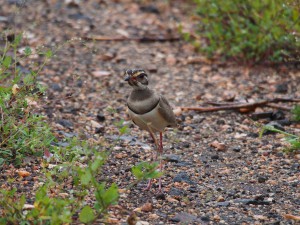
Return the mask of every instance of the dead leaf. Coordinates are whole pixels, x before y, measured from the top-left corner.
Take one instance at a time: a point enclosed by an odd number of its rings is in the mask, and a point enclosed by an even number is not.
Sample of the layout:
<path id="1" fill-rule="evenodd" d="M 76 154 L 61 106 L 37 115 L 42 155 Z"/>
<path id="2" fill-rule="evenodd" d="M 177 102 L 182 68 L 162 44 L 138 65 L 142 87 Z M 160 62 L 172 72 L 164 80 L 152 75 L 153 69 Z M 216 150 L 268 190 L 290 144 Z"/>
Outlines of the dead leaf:
<path id="1" fill-rule="evenodd" d="M 300 221 L 300 216 L 296 216 L 291 214 L 285 214 L 283 215 L 285 219 L 288 219 Z"/>
<path id="2" fill-rule="evenodd" d="M 28 171 L 20 170 L 19 169 L 18 173 L 20 177 L 26 177 L 30 176 L 30 173 Z"/>
<path id="3" fill-rule="evenodd" d="M 20 88 L 19 87 L 17 84 L 14 84 L 12 88 L 12 92 L 15 96 L 17 94 Z"/>

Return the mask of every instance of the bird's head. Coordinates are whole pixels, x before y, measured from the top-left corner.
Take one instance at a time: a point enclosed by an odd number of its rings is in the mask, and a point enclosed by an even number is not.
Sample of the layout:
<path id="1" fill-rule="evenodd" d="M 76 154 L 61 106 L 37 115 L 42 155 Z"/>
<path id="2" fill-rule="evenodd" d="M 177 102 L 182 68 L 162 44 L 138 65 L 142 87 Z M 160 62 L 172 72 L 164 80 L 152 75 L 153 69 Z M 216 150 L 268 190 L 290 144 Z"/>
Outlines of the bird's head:
<path id="1" fill-rule="evenodd" d="M 143 89 L 147 88 L 148 82 L 148 76 L 144 70 L 140 69 L 129 69 L 125 71 L 125 76 L 124 80 L 128 82 L 130 86 L 131 86 L 136 89 Z"/>

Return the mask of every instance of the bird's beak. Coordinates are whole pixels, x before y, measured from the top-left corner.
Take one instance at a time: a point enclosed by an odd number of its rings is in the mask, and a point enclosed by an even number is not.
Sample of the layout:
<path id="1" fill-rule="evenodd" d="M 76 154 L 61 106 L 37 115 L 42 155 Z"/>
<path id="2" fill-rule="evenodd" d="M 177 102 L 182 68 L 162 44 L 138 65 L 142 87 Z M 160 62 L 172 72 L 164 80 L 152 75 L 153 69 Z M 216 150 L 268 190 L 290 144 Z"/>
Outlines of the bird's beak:
<path id="1" fill-rule="evenodd" d="M 126 75 L 125 79 L 124 77 L 124 81 L 129 81 L 131 77 L 129 75 Z"/>

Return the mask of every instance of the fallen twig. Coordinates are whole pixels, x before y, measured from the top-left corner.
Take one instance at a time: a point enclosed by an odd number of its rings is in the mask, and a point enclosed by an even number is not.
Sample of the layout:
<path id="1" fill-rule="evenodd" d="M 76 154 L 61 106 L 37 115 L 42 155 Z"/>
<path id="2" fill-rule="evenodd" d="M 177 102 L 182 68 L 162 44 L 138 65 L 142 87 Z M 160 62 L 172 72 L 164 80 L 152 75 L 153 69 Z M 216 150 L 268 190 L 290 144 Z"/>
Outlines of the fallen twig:
<path id="1" fill-rule="evenodd" d="M 220 102 L 207 102 L 207 104 L 215 105 L 212 107 L 181 107 L 182 110 L 191 110 L 203 112 L 209 112 L 227 110 L 238 110 L 241 112 L 249 112 L 254 110 L 258 107 L 269 107 L 289 111 L 292 109 L 291 107 L 279 105 L 273 103 L 282 102 L 300 102 L 300 99 L 286 98 L 274 98 L 276 99 L 265 100 L 249 103 L 245 103 L 227 102 L 229 103 L 224 102 L 218 103 Z"/>
<path id="2" fill-rule="evenodd" d="M 88 36 L 83 38 L 88 40 L 103 41 L 129 41 L 146 42 L 168 42 L 179 41 L 180 39 L 180 37 L 132 37 L 118 36 L 114 37 L 98 35 L 94 35 L 96 36 Z"/>

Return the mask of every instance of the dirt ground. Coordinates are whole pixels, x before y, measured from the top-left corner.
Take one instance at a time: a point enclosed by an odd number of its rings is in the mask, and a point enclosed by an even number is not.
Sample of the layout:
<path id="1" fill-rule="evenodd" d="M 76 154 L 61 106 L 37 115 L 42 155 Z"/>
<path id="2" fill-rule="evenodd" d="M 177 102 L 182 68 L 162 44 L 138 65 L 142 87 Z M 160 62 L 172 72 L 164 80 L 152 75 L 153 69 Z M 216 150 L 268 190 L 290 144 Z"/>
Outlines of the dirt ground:
<path id="1" fill-rule="evenodd" d="M 271 134 L 258 137 L 261 126 L 272 120 L 282 125 L 287 131 L 299 134 L 299 124 L 290 123 L 290 113 L 272 108 L 257 108 L 256 112 L 272 112 L 281 116 L 255 121 L 251 118 L 251 114 L 244 114 L 234 111 L 222 111 L 210 113 L 201 113 L 194 111 L 179 111 L 180 107 L 199 106 L 209 101 L 226 101 L 231 100 L 248 102 L 279 97 L 300 98 L 300 73 L 296 66 L 283 65 L 270 67 L 261 65 L 250 69 L 227 62 L 210 62 L 194 51 L 193 46 L 181 40 L 161 41 L 146 41 L 145 38 L 162 38 L 178 37 L 178 26 L 180 22 L 189 27 L 191 11 L 180 1 L 146 1 L 64 0 L 26 1 L 17 14 L 13 16 L 15 0 L 1 1 L 0 16 L 5 17 L 5 21 L 0 20 L 0 28 L 5 29 L 15 23 L 16 29 L 25 31 L 28 43 L 32 48 L 43 45 L 55 47 L 68 41 L 73 40 L 61 48 L 43 71 L 40 81 L 48 87 L 48 98 L 43 110 L 48 117 L 54 131 L 62 136 L 74 133 L 90 139 L 105 140 L 113 146 L 109 149 L 110 155 L 102 174 L 107 180 L 116 182 L 120 189 L 124 189 L 134 181 L 130 168 L 141 161 L 150 160 L 154 148 L 147 133 L 140 130 L 130 122 L 126 110 L 126 100 L 132 88 L 123 80 L 124 69 L 141 68 L 149 72 L 151 87 L 167 97 L 173 107 L 177 110 L 179 126 L 177 129 L 169 129 L 164 133 L 165 159 L 165 172 L 163 178 L 164 195 L 156 195 L 157 182 L 149 193 L 141 191 L 147 183 L 142 183 L 121 194 L 119 205 L 129 211 L 144 207 L 137 215 L 141 220 L 150 224 L 296 224 L 295 220 L 288 219 L 286 214 L 300 216 L 300 207 L 299 156 L 282 152 L 286 145 L 281 134 Z M 122 120 L 129 126 L 130 132 L 119 137 L 120 132 L 116 123 Z M 120 224 L 125 224 L 129 213 L 114 215 Z M 91 37 L 125 38 L 117 41 L 91 40 Z M 125 40 L 129 37 L 143 40 Z"/>

